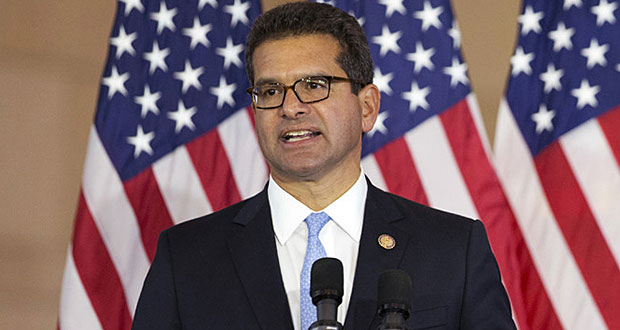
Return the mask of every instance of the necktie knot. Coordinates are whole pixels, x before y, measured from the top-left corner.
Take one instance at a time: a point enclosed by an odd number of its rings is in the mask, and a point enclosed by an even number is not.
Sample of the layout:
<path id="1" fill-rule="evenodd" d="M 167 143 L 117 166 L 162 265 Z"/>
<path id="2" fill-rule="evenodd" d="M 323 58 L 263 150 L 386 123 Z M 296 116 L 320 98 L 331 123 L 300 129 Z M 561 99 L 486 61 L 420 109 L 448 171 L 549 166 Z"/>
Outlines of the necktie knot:
<path id="1" fill-rule="evenodd" d="M 331 219 L 324 211 L 319 213 L 311 213 L 305 220 L 307 224 L 308 228 L 308 233 L 309 237 L 316 237 L 325 224 Z"/>

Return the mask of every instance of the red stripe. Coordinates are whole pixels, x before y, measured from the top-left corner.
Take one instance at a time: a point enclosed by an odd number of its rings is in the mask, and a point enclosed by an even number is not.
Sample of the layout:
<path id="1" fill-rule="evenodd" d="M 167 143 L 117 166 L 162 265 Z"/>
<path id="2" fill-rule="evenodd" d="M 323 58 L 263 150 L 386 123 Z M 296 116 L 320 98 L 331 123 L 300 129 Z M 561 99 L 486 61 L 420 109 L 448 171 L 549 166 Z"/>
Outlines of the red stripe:
<path id="1" fill-rule="evenodd" d="M 382 173 L 386 184 L 389 191 L 419 203 L 428 205 L 428 201 L 407 144 L 402 137 L 389 143 L 374 153 L 375 158 Z"/>
<path id="2" fill-rule="evenodd" d="M 72 247 L 72 253 L 76 268 L 90 301 L 98 317 L 103 329 L 129 329 L 131 324 L 131 318 L 121 282 L 94 221 L 88 209 L 84 196 L 81 192 L 76 216 Z"/>
<path id="3" fill-rule="evenodd" d="M 610 110 L 606 113 L 602 115 L 597 119 L 601 127 L 614 154 L 617 163 L 620 164 L 620 105 L 614 109 Z"/>
<path id="4" fill-rule="evenodd" d="M 620 271 L 609 248 L 606 243 L 566 158 L 558 142 L 554 142 L 543 150 L 535 159 L 537 170 L 551 208 L 584 278 L 586 283 L 594 298 L 608 327 L 612 329 L 620 329 L 620 314 L 617 309 L 620 304 Z"/>
<path id="5" fill-rule="evenodd" d="M 488 159 L 466 101 L 462 100 L 452 108 L 442 113 L 440 117 L 452 149 L 454 155 L 479 215 L 484 221 L 493 250 L 496 255 L 518 324 L 521 330 L 528 329 L 562 329 L 561 325 L 543 285 L 524 240 L 522 233 L 498 179 Z"/>
<path id="6" fill-rule="evenodd" d="M 124 183 L 124 188 L 136 216 L 140 229 L 142 241 L 148 256 L 152 262 L 155 255 L 158 237 L 161 231 L 173 225 L 173 222 L 165 203 L 151 167 L 150 167 Z"/>
<path id="7" fill-rule="evenodd" d="M 228 159 L 217 130 L 213 130 L 186 145 L 187 149 L 209 200 L 214 211 L 216 211 L 241 200 L 240 194 L 237 187 Z"/>
<path id="8" fill-rule="evenodd" d="M 254 114 L 252 106 L 248 106 L 247 108 L 246 106 L 246 111 L 254 129 L 255 131 L 255 121 Z"/>

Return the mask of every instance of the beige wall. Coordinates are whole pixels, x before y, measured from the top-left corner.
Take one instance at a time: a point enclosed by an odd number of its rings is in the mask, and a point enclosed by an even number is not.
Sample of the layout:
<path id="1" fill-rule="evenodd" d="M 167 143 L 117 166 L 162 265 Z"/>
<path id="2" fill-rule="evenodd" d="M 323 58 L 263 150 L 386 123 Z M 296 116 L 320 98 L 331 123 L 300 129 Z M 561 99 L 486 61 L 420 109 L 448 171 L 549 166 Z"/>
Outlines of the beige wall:
<path id="1" fill-rule="evenodd" d="M 45 0 L 2 0 L 0 14 L 0 273 L 0 329 L 55 329 L 60 288 L 66 253 L 71 234 L 87 140 L 108 45 L 108 37 L 115 11 L 115 1 Z M 514 43 L 519 1 L 452 0 L 461 29 L 465 56 L 470 69 L 470 76 L 480 104 L 489 134 L 493 131 L 497 106 L 505 85 L 510 55 Z M 272 7 L 277 1 L 264 0 L 265 7 Z"/>

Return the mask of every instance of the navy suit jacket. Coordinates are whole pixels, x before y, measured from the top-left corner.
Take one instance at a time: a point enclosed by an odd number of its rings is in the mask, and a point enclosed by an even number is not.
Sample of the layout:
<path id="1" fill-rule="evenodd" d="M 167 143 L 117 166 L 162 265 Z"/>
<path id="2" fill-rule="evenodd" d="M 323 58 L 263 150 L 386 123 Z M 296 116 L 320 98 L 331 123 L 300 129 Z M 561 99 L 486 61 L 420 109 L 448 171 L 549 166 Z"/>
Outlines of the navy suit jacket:
<path id="1" fill-rule="evenodd" d="M 409 329 L 514 329 L 509 302 L 482 223 L 427 207 L 379 190 L 369 183 L 363 226 L 351 299 L 344 326 L 345 329 L 375 329 L 380 323 L 376 306 L 378 276 L 384 270 L 397 268 L 407 271 L 412 279 L 412 314 L 408 322 Z M 293 329 L 289 306 L 282 281 L 266 188 L 258 195 L 210 215 L 180 224 L 162 232 L 159 239 L 156 256 L 144 284 L 134 319 L 133 329 Z M 397 244 L 390 251 L 378 245 L 378 236 L 385 233 L 393 236 Z"/>

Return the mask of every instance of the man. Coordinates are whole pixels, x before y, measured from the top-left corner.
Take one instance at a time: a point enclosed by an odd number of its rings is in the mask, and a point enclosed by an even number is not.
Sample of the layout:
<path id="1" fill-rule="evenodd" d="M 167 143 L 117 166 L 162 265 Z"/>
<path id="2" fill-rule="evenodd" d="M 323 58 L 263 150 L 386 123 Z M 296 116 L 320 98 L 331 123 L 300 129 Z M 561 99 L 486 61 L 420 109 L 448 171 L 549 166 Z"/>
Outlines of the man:
<path id="1" fill-rule="evenodd" d="M 458 329 L 514 329 L 510 308 L 496 263 L 481 223 L 429 208 L 379 190 L 367 181 L 360 168 L 362 134 L 371 130 L 379 111 L 380 91 L 372 84 L 373 66 L 366 38 L 354 18 L 332 6 L 300 2 L 277 7 L 258 18 L 249 35 L 246 50 L 246 68 L 253 87 L 248 90 L 252 96 L 258 142 L 272 173 L 267 187 L 256 196 L 213 214 L 175 226 L 161 233 L 156 257 L 146 279 L 135 316 L 133 329 L 307 329 L 314 315 L 308 304 L 308 271 L 314 257 L 325 255 L 340 259 L 344 266 L 344 295 L 338 318 L 346 329 L 375 329 L 381 320 L 376 314 L 377 279 L 383 270 L 397 268 L 407 271 L 413 280 L 412 314 L 408 322 L 409 328 Z"/>

